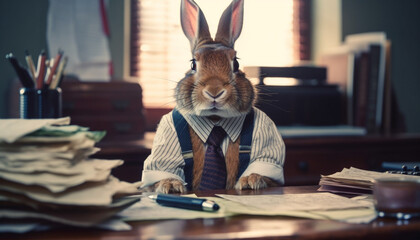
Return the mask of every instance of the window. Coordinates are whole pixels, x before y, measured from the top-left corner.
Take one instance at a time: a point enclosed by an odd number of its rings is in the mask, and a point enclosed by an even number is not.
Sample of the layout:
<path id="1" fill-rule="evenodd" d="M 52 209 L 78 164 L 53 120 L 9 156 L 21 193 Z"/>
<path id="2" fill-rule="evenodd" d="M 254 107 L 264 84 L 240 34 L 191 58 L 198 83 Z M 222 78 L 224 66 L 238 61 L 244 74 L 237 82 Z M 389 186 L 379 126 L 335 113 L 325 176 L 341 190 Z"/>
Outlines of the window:
<path id="1" fill-rule="evenodd" d="M 174 106 L 173 91 L 178 81 L 183 77 L 185 72 L 189 69 L 191 56 L 189 43 L 182 31 L 180 24 L 180 1 L 168 0 L 132 0 L 131 63 L 130 71 L 132 76 L 138 77 L 143 90 L 143 102 L 146 108 L 168 108 Z M 299 60 L 309 59 L 308 41 L 309 37 L 307 16 L 309 12 L 308 4 L 310 0 L 250 0 L 245 1 L 244 24 L 241 35 L 235 45 L 240 61 L 241 67 L 246 66 L 288 66 Z M 202 10 L 206 18 L 213 37 L 216 30 L 220 16 L 232 0 L 195 0 Z M 306 34 L 306 38 L 300 37 Z"/>

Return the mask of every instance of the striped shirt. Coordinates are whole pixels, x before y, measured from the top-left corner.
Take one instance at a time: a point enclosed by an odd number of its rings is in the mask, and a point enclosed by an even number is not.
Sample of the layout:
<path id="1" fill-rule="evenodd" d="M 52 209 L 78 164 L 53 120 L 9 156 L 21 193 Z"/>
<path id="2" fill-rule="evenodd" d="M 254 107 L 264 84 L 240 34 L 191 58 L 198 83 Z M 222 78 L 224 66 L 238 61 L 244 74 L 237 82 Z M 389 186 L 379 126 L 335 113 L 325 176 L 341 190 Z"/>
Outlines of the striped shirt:
<path id="1" fill-rule="evenodd" d="M 283 170 L 285 155 L 285 145 L 273 121 L 264 113 L 254 107 L 254 126 L 251 149 L 250 162 L 247 168 L 241 176 L 247 176 L 254 173 L 269 177 L 281 183 L 284 183 Z M 174 178 L 184 182 L 184 173 L 183 169 L 185 164 L 181 152 L 181 148 L 178 139 L 172 116 L 172 111 L 162 117 L 160 122 L 154 139 L 152 151 L 148 158 L 145 160 L 142 175 L 142 181 L 145 187 L 166 178 Z M 211 131 L 215 125 L 221 126 L 226 131 L 227 135 L 221 145 L 224 154 L 226 154 L 229 142 L 229 140 L 236 141 L 240 135 L 246 115 L 230 118 L 223 118 L 219 122 L 215 123 L 205 117 L 201 117 L 194 115 L 183 115 L 186 120 L 191 127 L 197 134 L 201 140 L 205 143 Z M 189 134 L 187 128 L 184 133 Z"/>

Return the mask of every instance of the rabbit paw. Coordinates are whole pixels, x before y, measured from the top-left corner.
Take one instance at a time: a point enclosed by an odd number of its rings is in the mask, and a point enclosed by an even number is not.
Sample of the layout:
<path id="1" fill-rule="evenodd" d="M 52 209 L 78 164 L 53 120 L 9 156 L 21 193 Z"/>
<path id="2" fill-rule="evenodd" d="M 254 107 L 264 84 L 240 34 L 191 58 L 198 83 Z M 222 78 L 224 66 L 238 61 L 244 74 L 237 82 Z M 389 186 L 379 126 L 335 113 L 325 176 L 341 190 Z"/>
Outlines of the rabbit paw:
<path id="1" fill-rule="evenodd" d="M 263 189 L 269 187 L 278 185 L 273 181 L 273 180 L 267 177 L 265 177 L 255 173 L 253 173 L 248 176 L 242 177 L 240 178 L 235 186 L 236 190 L 251 189 L 257 190 L 259 189 Z"/>
<path id="2" fill-rule="evenodd" d="M 171 193 L 184 193 L 187 191 L 185 186 L 184 185 L 180 180 L 174 179 L 165 179 L 158 182 L 153 185 L 153 190 L 154 192 L 158 192 L 166 194 Z"/>

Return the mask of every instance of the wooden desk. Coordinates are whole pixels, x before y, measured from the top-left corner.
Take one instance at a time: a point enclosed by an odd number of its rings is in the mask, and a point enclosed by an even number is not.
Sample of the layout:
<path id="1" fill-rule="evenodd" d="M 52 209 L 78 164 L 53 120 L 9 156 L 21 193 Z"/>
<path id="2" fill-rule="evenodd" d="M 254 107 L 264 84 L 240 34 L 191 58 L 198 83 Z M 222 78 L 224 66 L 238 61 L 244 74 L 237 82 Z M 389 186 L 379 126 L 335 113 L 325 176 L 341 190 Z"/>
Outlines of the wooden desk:
<path id="1" fill-rule="evenodd" d="M 240 216 L 226 218 L 181 220 L 170 220 L 135 222 L 130 223 L 134 229 L 129 231 L 115 232 L 87 229 L 64 229 L 18 235 L 7 236 L 7 239 L 29 239 L 33 240 L 72 239 L 96 240 L 103 239 L 109 240 L 154 239 L 420 239 L 420 219 L 405 221 L 399 221 L 392 219 L 378 219 L 368 224 L 353 224 L 324 220 L 315 220 L 286 217 Z M 315 192 L 318 186 L 294 186 L 288 187 L 273 188 L 259 191 L 243 191 L 239 194 L 282 194 Z M 197 192 L 197 196 L 211 196 L 215 193 L 221 193 L 236 194 L 235 191 L 210 191 L 206 192 Z"/>
<path id="2" fill-rule="evenodd" d="M 340 171 L 345 167 L 356 167 L 368 170 L 382 170 L 380 165 L 384 162 L 410 162 L 419 161 L 420 150 L 420 135 L 415 135 L 370 136 L 354 137 L 322 137 L 300 138 L 285 138 L 286 152 L 286 157 L 284 169 L 285 179 L 286 185 L 314 185 L 319 183 L 320 175 L 326 175 Z M 114 170 L 114 175 L 123 180 L 131 182 L 140 181 L 143 162 L 150 153 L 154 134 L 149 132 L 145 134 L 145 139 L 137 141 L 102 142 L 97 145 L 103 149 L 95 156 L 99 158 L 112 159 L 121 159 L 125 160 L 124 165 Z"/>

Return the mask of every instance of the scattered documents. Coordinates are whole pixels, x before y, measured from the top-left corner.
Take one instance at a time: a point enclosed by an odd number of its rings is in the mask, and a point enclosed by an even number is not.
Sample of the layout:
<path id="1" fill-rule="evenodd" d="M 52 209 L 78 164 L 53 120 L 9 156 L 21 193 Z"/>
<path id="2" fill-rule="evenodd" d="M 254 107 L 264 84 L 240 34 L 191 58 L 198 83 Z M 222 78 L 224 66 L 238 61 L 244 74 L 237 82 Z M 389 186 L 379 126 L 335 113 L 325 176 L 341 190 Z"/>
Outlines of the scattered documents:
<path id="1" fill-rule="evenodd" d="M 335 173 L 327 176 L 322 175 L 319 183 L 320 187 L 319 190 L 324 191 L 340 193 L 357 194 L 371 194 L 372 192 L 374 179 L 385 178 L 393 178 L 397 179 L 401 177 L 401 174 L 396 174 L 384 172 L 369 171 L 352 167 L 350 168 L 345 168 L 340 172 Z M 411 178 L 420 179 L 420 176 L 408 175 L 402 175 L 406 178 Z"/>
<path id="2" fill-rule="evenodd" d="M 0 119 L 0 143 L 3 142 L 11 143 L 17 140 L 17 139 L 35 131 L 45 126 L 52 125 L 67 125 L 71 122 L 69 116 L 64 118 L 54 119 Z"/>
<path id="3" fill-rule="evenodd" d="M 219 194 L 218 197 L 206 197 L 206 199 L 214 201 L 220 206 L 219 211 L 213 212 L 195 211 L 163 206 L 148 198 L 147 194 L 132 197 L 142 197 L 142 200 L 117 214 L 126 221 L 144 221 L 153 220 L 176 219 L 218 218 L 239 215 L 281 216 L 323 220 L 334 220 L 352 223 L 367 223 L 376 218 L 376 213 L 373 207 L 373 203 L 365 197 L 357 197 L 351 199 L 328 193 L 313 193 L 309 194 L 293 194 L 271 195 L 233 195 Z M 194 195 L 188 195 L 191 197 L 197 197 Z"/>
<path id="4" fill-rule="evenodd" d="M 87 128 L 75 125 L 69 125 L 70 118 L 62 118 L 60 119 L 38 119 L 34 120 L 20 119 L 14 119 L 0 120 L 0 232 L 22 232 L 34 230 L 47 229 L 60 224 L 81 227 L 100 227 L 115 230 L 126 230 L 131 227 L 116 217 L 117 213 L 138 201 L 140 198 L 121 198 L 126 195 L 138 193 L 136 184 L 129 183 L 120 181 L 111 175 L 112 169 L 123 164 L 123 160 L 105 160 L 90 158 L 88 157 L 100 150 L 94 145 L 104 137 L 105 132 L 99 131 L 91 131 Z"/>

